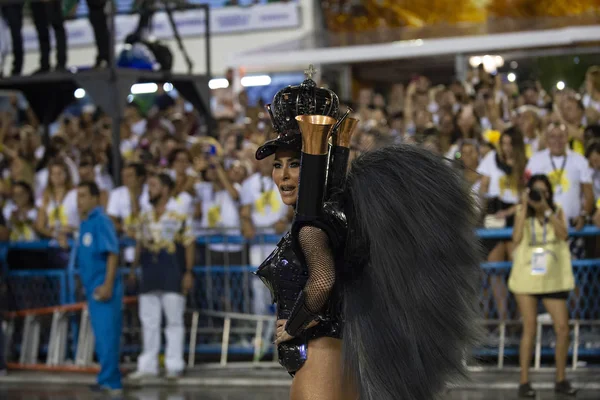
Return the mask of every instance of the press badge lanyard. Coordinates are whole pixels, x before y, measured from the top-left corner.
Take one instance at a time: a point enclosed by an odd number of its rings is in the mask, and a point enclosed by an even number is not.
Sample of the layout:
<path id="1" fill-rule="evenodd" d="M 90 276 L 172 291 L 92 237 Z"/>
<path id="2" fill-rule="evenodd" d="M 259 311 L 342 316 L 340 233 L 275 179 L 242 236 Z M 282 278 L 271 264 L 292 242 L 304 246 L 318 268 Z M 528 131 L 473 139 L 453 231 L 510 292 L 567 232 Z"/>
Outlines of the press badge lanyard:
<path id="1" fill-rule="evenodd" d="M 567 156 L 566 152 L 560 169 L 560 170 L 557 169 L 553 159 L 553 155 L 550 155 L 550 159 L 553 170 L 553 172 L 559 171 L 558 177 L 555 189 L 556 189 L 557 194 L 562 194 L 562 177 L 566 166 Z"/>
<path id="2" fill-rule="evenodd" d="M 532 246 L 540 245 L 537 242 L 536 238 L 535 223 L 535 218 L 531 218 L 531 222 L 532 240 Z M 543 235 L 542 239 L 543 241 L 542 245 L 546 245 L 547 239 L 547 220 L 545 217 L 543 225 Z"/>
<path id="3" fill-rule="evenodd" d="M 546 274 L 547 270 L 547 257 L 548 253 L 545 248 L 540 246 L 537 242 L 536 238 L 535 225 L 535 218 L 531 218 L 532 244 L 534 247 L 531 260 L 531 275 L 542 275 Z M 543 228 L 543 242 L 541 246 L 545 246 L 547 242 L 547 221 L 548 220 L 544 219 Z"/>

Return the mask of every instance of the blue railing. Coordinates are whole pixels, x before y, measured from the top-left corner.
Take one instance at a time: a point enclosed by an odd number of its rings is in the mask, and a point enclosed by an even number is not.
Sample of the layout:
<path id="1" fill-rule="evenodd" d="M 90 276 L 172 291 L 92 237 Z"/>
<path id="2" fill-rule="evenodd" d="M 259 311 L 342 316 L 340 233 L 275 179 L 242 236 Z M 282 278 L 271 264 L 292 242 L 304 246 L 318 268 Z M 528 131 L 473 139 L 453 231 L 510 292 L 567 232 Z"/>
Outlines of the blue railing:
<path id="1" fill-rule="evenodd" d="M 5 259 L 9 250 L 47 250 L 60 248 L 56 242 L 47 240 L 34 242 L 0 243 L 0 260 L 14 300 L 12 305 L 17 309 L 26 309 L 73 303 L 84 299 L 78 276 L 75 253 L 76 249 L 64 250 L 68 255 L 68 262 L 63 269 L 44 269 L 43 265 L 21 266 L 16 269 L 9 269 Z M 235 265 L 197 265 L 194 269 L 196 280 L 196 288 L 189 304 L 191 308 L 211 309 L 222 311 L 246 312 L 249 292 L 248 283 L 255 268 L 249 265 Z M 583 259 L 572 261 L 577 288 L 568 301 L 571 319 L 600 319 L 600 259 Z M 482 280 L 481 303 L 485 318 L 498 320 L 497 301 L 505 301 L 506 319 L 518 319 L 515 302 L 507 291 L 503 300 L 498 300 L 491 289 L 493 276 L 499 276 L 503 278 L 493 280 L 506 282 L 511 266 L 511 262 L 483 262 L 482 266 Z M 218 243 L 241 244 L 276 244 L 281 238 L 277 235 L 260 235 L 250 241 L 240 236 L 213 235 L 198 238 L 197 242 L 200 247 Z M 477 230 L 478 236 L 482 239 L 509 239 L 513 233 L 511 229 Z M 577 231 L 572 228 L 569 232 L 570 236 L 600 236 L 600 229 L 587 225 L 583 230 Z M 582 347 L 581 355 L 600 355 L 600 346 L 591 348 Z M 214 343 L 200 344 L 197 350 L 203 353 L 213 353 Z M 125 238 L 120 241 L 123 248 L 135 244 L 133 240 Z M 484 348 L 478 353 L 483 355 L 495 351 Z M 125 349 L 138 349 L 137 344 L 125 345 Z M 129 272 L 128 268 L 123 267 L 120 272 L 125 275 Z M 507 356 L 514 350 L 507 348 Z"/>
<path id="2" fill-rule="evenodd" d="M 6 259 L 9 250 L 38 250 L 59 249 L 58 243 L 53 240 L 41 240 L 32 242 L 6 242 L 0 243 L 0 261 L 4 270 L 4 276 L 8 276 L 9 282 L 13 278 L 47 278 L 56 281 L 58 292 L 56 296 L 51 296 L 61 304 L 66 304 L 81 300 L 76 294 L 76 286 L 77 270 L 75 254 L 76 249 L 72 246 L 69 252 L 68 263 L 64 269 L 55 269 L 49 270 L 41 266 L 21 266 L 17 269 L 9 269 Z M 232 244 L 275 244 L 281 239 L 279 235 L 268 234 L 266 235 L 259 235 L 252 240 L 248 240 L 241 236 L 225 235 L 216 235 L 197 237 L 197 244 L 205 245 L 225 243 Z M 198 265 L 193 269 L 197 274 L 206 273 L 208 267 L 211 274 L 236 273 L 253 272 L 254 267 L 247 265 Z M 477 236 L 482 239 L 509 239 L 512 234 L 512 229 L 477 229 Z M 508 273 L 512 265 L 510 261 L 502 262 L 484 262 L 480 265 L 485 273 Z M 587 226 L 580 231 L 570 228 L 569 235 L 574 237 L 583 236 L 595 236 L 600 235 L 600 229 L 593 226 Z M 572 260 L 574 270 L 582 268 L 600 268 L 600 259 Z M 120 243 L 122 248 L 136 244 L 131 238 L 123 238 Z M 48 288 L 47 283 L 36 293 L 40 294 Z M 17 308 L 23 308 L 24 304 L 16 304 Z M 12 293 L 14 295 L 17 288 L 13 288 Z M 46 306 L 56 305 L 58 304 L 46 304 Z M 129 272 L 124 267 L 123 272 Z M 73 246 L 72 241 L 68 245 Z M 598 289 L 600 290 L 600 281 Z"/>

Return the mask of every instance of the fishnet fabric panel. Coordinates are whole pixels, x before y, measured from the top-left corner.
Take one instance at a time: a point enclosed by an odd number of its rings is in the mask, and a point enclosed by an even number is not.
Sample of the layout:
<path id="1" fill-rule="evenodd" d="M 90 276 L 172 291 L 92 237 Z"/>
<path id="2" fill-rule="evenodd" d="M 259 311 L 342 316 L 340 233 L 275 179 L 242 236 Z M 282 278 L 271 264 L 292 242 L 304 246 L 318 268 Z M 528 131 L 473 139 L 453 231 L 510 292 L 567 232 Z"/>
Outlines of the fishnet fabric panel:
<path id="1" fill-rule="evenodd" d="M 311 226 L 305 226 L 300 229 L 298 236 L 299 243 L 305 257 L 308 266 L 309 276 L 304 290 L 306 307 L 313 313 L 318 313 L 326 303 L 335 281 L 335 269 L 334 258 L 329 243 L 328 237 L 324 231 L 318 228 Z"/>

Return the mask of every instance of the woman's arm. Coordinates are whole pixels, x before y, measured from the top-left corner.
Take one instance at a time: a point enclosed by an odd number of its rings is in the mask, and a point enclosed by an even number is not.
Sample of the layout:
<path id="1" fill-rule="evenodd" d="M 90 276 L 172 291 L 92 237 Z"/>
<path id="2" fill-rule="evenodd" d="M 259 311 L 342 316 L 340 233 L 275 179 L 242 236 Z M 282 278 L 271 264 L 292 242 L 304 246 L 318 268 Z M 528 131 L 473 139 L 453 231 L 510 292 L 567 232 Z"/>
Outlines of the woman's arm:
<path id="1" fill-rule="evenodd" d="M 304 289 L 299 296 L 288 320 L 285 329 L 291 336 L 295 336 L 308 326 L 308 324 L 314 320 L 315 316 L 323 307 L 326 303 L 335 282 L 335 269 L 334 258 L 329 244 L 329 240 L 325 232 L 318 228 L 311 226 L 305 226 L 300 229 L 298 236 L 298 241 L 306 260 L 309 272 L 309 276 Z"/>
<path id="2" fill-rule="evenodd" d="M 36 221 L 35 226 L 36 231 L 42 236 L 50 238 L 54 236 L 53 234 L 53 230 L 48 228 L 46 225 L 47 223 L 47 219 L 46 208 L 47 207 L 43 206 L 39 208 Z"/>
<path id="3" fill-rule="evenodd" d="M 515 245 L 519 244 L 523 238 L 523 234 L 525 223 L 527 219 L 527 208 L 529 197 L 529 193 L 527 190 L 522 193 L 521 198 L 521 202 L 519 206 L 517 206 L 515 219 L 513 229 L 513 234 L 512 238 Z"/>
<path id="4" fill-rule="evenodd" d="M 239 192 L 232 184 L 229 180 L 225 171 L 219 163 L 215 163 L 215 170 L 217 175 L 220 182 L 227 191 L 234 201 L 238 201 L 240 198 Z"/>
<path id="5" fill-rule="evenodd" d="M 551 224 L 554 229 L 556 237 L 560 240 L 568 240 L 568 229 L 562 209 L 559 209 L 556 213 L 552 213 L 549 218 Z"/>
<path id="6" fill-rule="evenodd" d="M 521 242 L 523 238 L 524 226 L 527 219 L 527 214 L 526 209 L 522 208 L 517 211 L 513 228 L 513 232 L 512 239 L 514 244 L 517 245 Z"/>
<path id="7" fill-rule="evenodd" d="M 485 175 L 482 175 L 479 191 L 479 195 L 481 207 L 481 214 L 482 214 L 481 218 L 485 218 L 485 216 L 487 213 L 487 199 L 486 194 L 488 193 L 490 182 L 490 177 Z"/>

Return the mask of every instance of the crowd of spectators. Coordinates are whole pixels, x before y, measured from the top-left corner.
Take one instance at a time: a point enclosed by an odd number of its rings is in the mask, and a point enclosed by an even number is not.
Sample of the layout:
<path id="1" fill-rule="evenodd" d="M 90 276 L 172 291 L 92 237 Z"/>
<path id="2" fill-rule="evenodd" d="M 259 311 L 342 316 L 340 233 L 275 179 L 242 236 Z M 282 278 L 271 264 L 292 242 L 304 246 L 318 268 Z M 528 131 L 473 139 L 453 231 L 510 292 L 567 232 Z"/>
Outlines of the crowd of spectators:
<path id="1" fill-rule="evenodd" d="M 283 233 L 291 221 L 292 213 L 281 201 L 271 176 L 271 160 L 257 161 L 253 157 L 258 145 L 274 135 L 269 118 L 262 104 L 249 104 L 247 92 L 234 93 L 231 86 L 213 91 L 213 113 L 217 122 L 216 133 L 210 136 L 203 119 L 184 99 L 169 92 L 158 92 L 153 107 L 144 111 L 135 99 L 126 106 L 121 127 L 122 187 L 115 187 L 110 173 L 112 120 L 91 104 L 63 114 L 47 143 L 43 143 L 40 124 L 27 104 L 14 94 L 10 99 L 10 111 L 0 113 L 1 173 L 0 189 L 2 238 L 14 241 L 30 241 L 49 237 L 63 244 L 80 224 L 74 188 L 79 181 L 94 180 L 102 190 L 101 201 L 123 235 L 133 236 L 139 227 L 137 217 L 148 204 L 147 176 L 157 172 L 168 172 L 174 182 L 173 197 L 182 213 L 193 216 L 193 233 L 199 235 L 223 232 L 253 238 L 257 232 Z M 509 83 L 478 68 L 471 70 L 468 79 L 434 87 L 424 75 L 416 77 L 406 84 L 393 84 L 387 94 L 363 87 L 354 102 L 340 101 L 351 108 L 361 122 L 352 142 L 351 157 L 388 143 L 415 143 L 447 158 L 449 164 L 463 172 L 481 209 L 481 225 L 489 228 L 510 226 L 528 175 L 546 173 L 555 187 L 555 202 L 563 208 L 572 227 L 580 228 L 594 221 L 595 202 L 600 194 L 600 117 L 600 67 L 590 67 L 581 90 L 570 89 L 546 91 L 536 82 Z M 209 245 L 211 263 L 239 265 L 248 255 L 250 265 L 258 265 L 269 249 L 261 245 L 250 246 L 249 253 L 237 243 L 213 244 Z M 511 253 L 510 243 L 494 241 L 486 244 L 489 261 L 509 260 Z M 571 250 L 576 257 L 584 254 L 585 244 L 574 242 Z M 125 249 L 124 263 L 133 262 L 133 249 Z M 205 253 L 200 252 L 199 263 L 204 263 Z"/>

